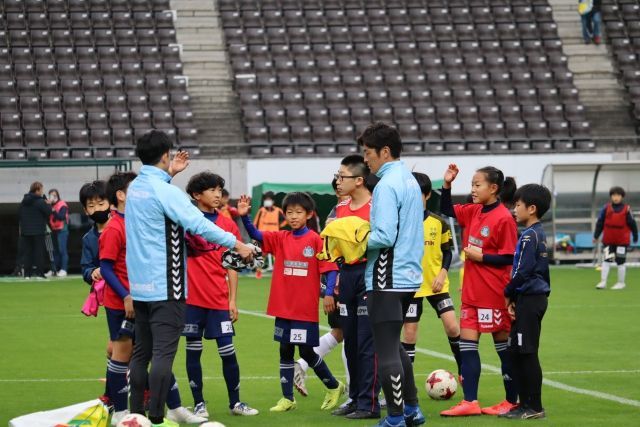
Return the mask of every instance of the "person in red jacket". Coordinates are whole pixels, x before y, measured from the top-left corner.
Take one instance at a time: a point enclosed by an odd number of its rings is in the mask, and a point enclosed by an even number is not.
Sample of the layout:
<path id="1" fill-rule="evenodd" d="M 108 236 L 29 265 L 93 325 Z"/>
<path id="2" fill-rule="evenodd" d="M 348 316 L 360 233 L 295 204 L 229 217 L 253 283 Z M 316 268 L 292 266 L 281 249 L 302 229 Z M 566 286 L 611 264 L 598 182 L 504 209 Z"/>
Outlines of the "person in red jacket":
<path id="1" fill-rule="evenodd" d="M 626 268 L 625 264 L 627 249 L 630 243 L 630 238 L 633 234 L 633 240 L 636 244 L 638 240 L 638 230 L 637 225 L 633 217 L 630 206 L 624 203 L 625 190 L 618 186 L 614 186 L 609 190 L 610 198 L 610 202 L 605 205 L 600 212 L 596 225 L 593 240 L 595 244 L 602 233 L 603 252 L 604 256 L 601 271 L 601 280 L 596 286 L 597 289 L 605 289 L 607 285 L 607 280 L 609 272 L 614 261 L 618 266 L 618 279 L 616 284 L 611 288 L 614 290 L 620 290 L 626 287 L 625 282 Z"/>
<path id="2" fill-rule="evenodd" d="M 69 208 L 66 202 L 62 200 L 57 189 L 51 189 L 48 194 L 52 210 L 49 220 L 49 225 L 55 240 L 55 264 L 58 278 L 67 276 L 68 262 L 68 257 L 67 244 L 68 240 Z"/>

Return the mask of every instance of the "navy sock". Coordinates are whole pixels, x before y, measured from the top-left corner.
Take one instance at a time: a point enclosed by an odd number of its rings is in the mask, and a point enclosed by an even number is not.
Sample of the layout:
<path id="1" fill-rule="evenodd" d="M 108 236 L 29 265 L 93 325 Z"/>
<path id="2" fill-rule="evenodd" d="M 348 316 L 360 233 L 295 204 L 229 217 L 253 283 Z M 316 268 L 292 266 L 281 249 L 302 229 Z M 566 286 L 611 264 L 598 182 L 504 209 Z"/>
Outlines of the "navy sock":
<path id="1" fill-rule="evenodd" d="M 111 359 L 108 356 L 107 361 L 107 366 L 105 376 L 105 388 L 104 395 L 108 397 L 109 396 L 109 392 L 108 383 L 106 380 L 106 379 L 108 376 L 108 367 Z"/>
<path id="2" fill-rule="evenodd" d="M 128 363 L 110 360 L 108 364 L 107 373 L 107 388 L 110 392 L 109 398 L 114 407 L 114 411 L 119 412 L 127 409 L 128 390 L 129 391 L 127 380 Z"/>
<path id="3" fill-rule="evenodd" d="M 204 401 L 203 394 L 203 385 L 201 360 L 200 362 L 203 346 L 202 339 L 187 338 L 186 351 L 186 366 L 188 378 L 194 401 L 194 406 Z"/>
<path id="4" fill-rule="evenodd" d="M 517 389 L 512 373 L 512 359 L 509 354 L 507 348 L 507 341 L 494 341 L 495 348 L 501 361 L 501 367 L 506 396 L 506 400 L 513 404 L 518 403 L 518 396 Z"/>
<path id="5" fill-rule="evenodd" d="M 316 375 L 328 389 L 334 389 L 338 387 L 339 383 L 332 374 L 328 367 L 321 357 L 313 351 L 313 349 L 309 346 L 300 346 L 300 352 L 302 357 L 314 371 Z M 308 347 L 310 348 L 303 348 Z"/>
<path id="6" fill-rule="evenodd" d="M 481 371 L 481 366 L 478 348 L 478 341 L 460 339 L 461 370 L 461 374 L 463 378 L 463 383 L 464 399 L 467 401 L 472 401 L 477 400 L 479 379 Z"/>
<path id="7" fill-rule="evenodd" d="M 415 359 L 415 349 L 416 345 L 414 342 L 413 344 L 409 343 L 401 342 L 401 344 L 405 350 L 411 361 L 411 363 L 413 363 Z"/>
<path id="8" fill-rule="evenodd" d="M 223 374 L 227 388 L 229 400 L 229 408 L 231 409 L 240 401 L 239 397 L 240 383 L 240 372 L 234 346 L 229 336 L 229 343 L 225 345 L 220 345 L 218 349 L 219 354 L 222 360 L 222 364 Z"/>
<path id="9" fill-rule="evenodd" d="M 172 373 L 170 381 L 171 385 L 167 394 L 166 404 L 169 409 L 175 409 L 182 406 L 181 401 L 178 384 L 173 373 Z"/>
<path id="10" fill-rule="evenodd" d="M 280 379 L 282 394 L 285 398 L 294 401 L 293 392 L 294 364 L 294 360 L 284 360 L 280 359 Z"/>
<path id="11" fill-rule="evenodd" d="M 457 364 L 458 372 L 459 376 L 461 373 L 461 367 L 460 344 L 460 337 L 459 335 L 455 337 L 448 337 L 449 344 L 452 352 Z"/>

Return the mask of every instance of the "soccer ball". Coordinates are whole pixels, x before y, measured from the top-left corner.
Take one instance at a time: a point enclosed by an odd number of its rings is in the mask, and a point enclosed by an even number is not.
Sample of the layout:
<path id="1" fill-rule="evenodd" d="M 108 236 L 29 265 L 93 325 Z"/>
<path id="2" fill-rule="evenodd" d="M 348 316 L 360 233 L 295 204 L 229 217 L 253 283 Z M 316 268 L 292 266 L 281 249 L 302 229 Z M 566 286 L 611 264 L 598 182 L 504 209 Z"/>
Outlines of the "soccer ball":
<path id="1" fill-rule="evenodd" d="M 438 369 L 429 374 L 426 381 L 425 386 L 427 393 L 433 400 L 448 400 L 454 395 L 457 389 L 457 381 L 453 374 L 443 369 Z"/>
<path id="2" fill-rule="evenodd" d="M 225 427 L 222 423 L 213 421 L 214 422 L 206 422 L 202 424 L 200 424 L 200 427 Z"/>
<path id="3" fill-rule="evenodd" d="M 151 427 L 152 425 L 150 420 L 144 416 L 139 414 L 127 414 L 117 425 L 117 427 Z"/>

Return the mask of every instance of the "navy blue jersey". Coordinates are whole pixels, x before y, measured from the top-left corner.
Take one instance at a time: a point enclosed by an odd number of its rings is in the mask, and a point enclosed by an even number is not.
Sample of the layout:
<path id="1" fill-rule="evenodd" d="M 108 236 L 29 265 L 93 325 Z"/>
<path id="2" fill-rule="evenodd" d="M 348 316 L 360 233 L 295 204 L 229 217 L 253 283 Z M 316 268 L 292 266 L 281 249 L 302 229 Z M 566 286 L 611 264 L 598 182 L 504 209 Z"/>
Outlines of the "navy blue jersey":
<path id="1" fill-rule="evenodd" d="M 540 222 L 537 222 L 523 231 L 519 239 L 514 257 L 514 262 L 512 272 L 512 277 L 504 292 L 504 296 L 514 299 L 519 295 L 535 295 L 544 294 L 548 295 L 550 292 L 550 280 L 546 241 L 546 237 L 544 231 Z"/>
<path id="2" fill-rule="evenodd" d="M 82 238 L 82 250 L 81 261 L 82 277 L 90 286 L 93 282 L 91 276 L 93 270 L 100 267 L 98 252 L 99 254 L 99 238 L 100 234 L 94 225 Z"/>

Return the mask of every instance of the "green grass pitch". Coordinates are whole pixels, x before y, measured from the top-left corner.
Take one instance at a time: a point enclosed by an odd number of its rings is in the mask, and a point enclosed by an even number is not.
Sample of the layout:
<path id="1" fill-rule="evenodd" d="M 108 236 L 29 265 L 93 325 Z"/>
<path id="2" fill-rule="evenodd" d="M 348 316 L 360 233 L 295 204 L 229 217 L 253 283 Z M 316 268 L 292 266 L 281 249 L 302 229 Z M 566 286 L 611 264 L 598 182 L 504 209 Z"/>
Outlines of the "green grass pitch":
<path id="1" fill-rule="evenodd" d="M 540 357 L 547 384 L 543 386 L 543 400 L 548 416 L 543 425 L 564 426 L 639 425 L 640 414 L 640 270 L 629 269 L 626 289 L 622 291 L 596 291 L 594 287 L 599 277 L 598 272 L 565 267 L 552 269 L 552 292 L 548 311 L 544 322 Z M 4 279 L 0 283 L 0 334 L 2 354 L 0 361 L 0 426 L 6 426 L 9 419 L 27 413 L 64 406 L 94 398 L 102 393 L 107 335 L 104 311 L 96 318 L 85 318 L 79 311 L 89 288 L 78 278 L 41 282 Z M 226 393 L 216 347 L 213 342 L 206 342 L 203 357 L 205 381 L 205 395 L 212 418 L 229 426 L 321 426 L 330 425 L 363 426 L 376 424 L 338 419 L 319 409 L 324 394 L 323 387 L 311 371 L 308 380 L 309 398 L 297 397 L 298 409 L 289 413 L 273 415 L 268 410 L 280 397 L 278 374 L 278 345 L 272 340 L 273 320 L 259 316 L 265 311 L 270 279 L 257 280 L 248 277 L 240 279 L 239 306 L 243 311 L 237 324 L 235 342 L 241 370 L 241 398 L 262 412 L 256 417 L 233 417 L 228 414 Z M 442 419 L 437 413 L 461 399 L 461 390 L 448 402 L 438 402 L 427 399 L 423 381 L 431 370 L 442 368 L 455 372 L 455 364 L 446 358 L 450 353 L 440 322 L 426 304 L 421 326 L 418 347 L 427 351 L 417 353 L 415 368 L 422 408 L 430 425 L 490 426 L 515 422 L 482 416 L 465 419 Z M 493 404 L 504 398 L 501 377 L 486 366 L 481 377 L 479 395 L 481 404 Z M 174 366 L 185 406 L 193 406 L 185 369 L 185 347 L 182 341 Z M 500 365 L 489 336 L 481 340 L 482 363 L 496 367 Z M 343 378 L 344 374 L 338 348 L 325 359 L 336 376 Z M 453 297 L 459 301 L 457 272 L 452 272 Z"/>

